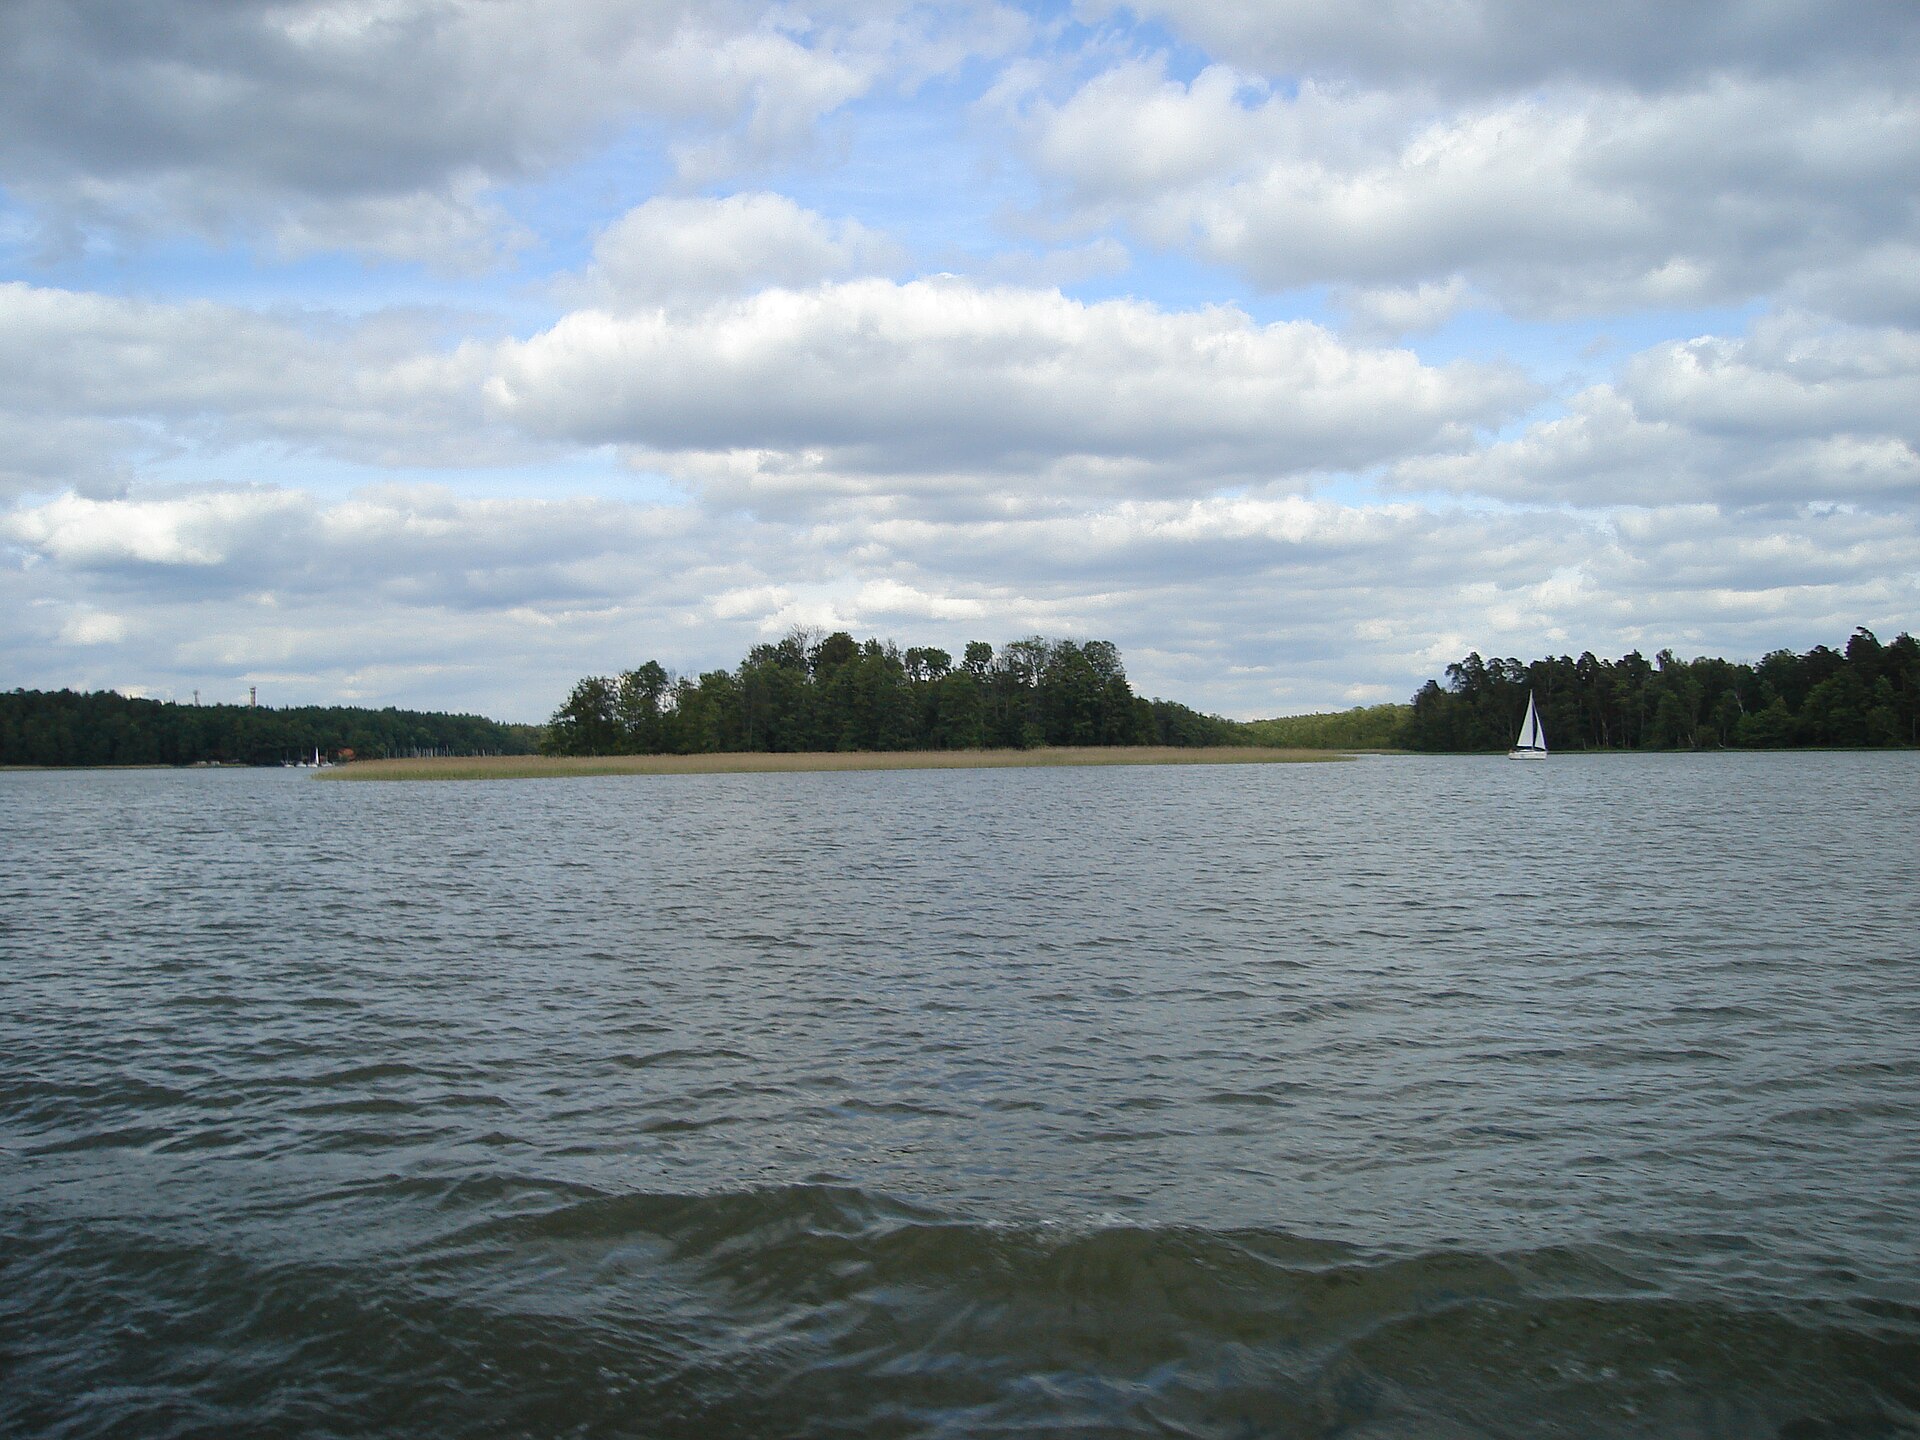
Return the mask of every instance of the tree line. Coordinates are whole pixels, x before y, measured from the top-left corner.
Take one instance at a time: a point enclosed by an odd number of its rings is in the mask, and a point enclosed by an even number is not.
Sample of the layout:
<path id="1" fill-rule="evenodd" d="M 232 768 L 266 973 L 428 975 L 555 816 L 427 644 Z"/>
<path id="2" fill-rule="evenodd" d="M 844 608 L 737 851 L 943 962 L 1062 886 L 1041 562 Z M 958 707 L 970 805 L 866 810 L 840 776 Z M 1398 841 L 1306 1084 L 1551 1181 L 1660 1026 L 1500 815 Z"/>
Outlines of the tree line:
<path id="1" fill-rule="evenodd" d="M 0 692 L 0 764 L 38 766 L 239 764 L 271 765 L 311 758 L 316 749 L 325 757 L 370 759 L 429 753 L 463 755 L 532 753 L 537 743 L 539 727 L 506 725 L 479 716 L 351 707 L 272 707 L 224 704 L 196 705 L 127 697 L 114 692 L 32 691 Z"/>
<path id="2" fill-rule="evenodd" d="M 654 660 L 619 674 L 581 678 L 550 720 L 542 749 L 551 754 L 861 751 L 1133 745 L 1207 746 L 1237 742 L 1238 726 L 1175 703 L 1135 695 L 1117 649 L 1111 642 L 1024 638 L 995 649 L 985 642 L 969 642 L 958 661 L 943 649 L 854 639 L 850 633 L 797 630 L 775 643 L 756 645 L 736 668 L 677 678 Z"/>
<path id="3" fill-rule="evenodd" d="M 1522 662 L 1516 659 L 1484 659 L 1475 652 L 1445 669 L 1445 685 L 1430 679 L 1414 697 L 1401 736 L 1405 747 L 1423 751 L 1505 750 L 1513 741 L 1530 691 L 1534 694 L 1551 748 L 1567 750 L 1920 746 L 1920 645 L 1906 632 L 1884 645 L 1872 631 L 1860 627 L 1839 651 L 1823 645 L 1803 653 L 1776 649 L 1754 664 L 1707 658 L 1686 661 L 1664 648 L 1650 661 L 1636 650 L 1612 662 L 1587 653 Z"/>
<path id="4" fill-rule="evenodd" d="M 1373 750 L 1406 748 L 1405 727 L 1412 708 L 1405 704 L 1385 703 L 1345 710 L 1240 722 L 1239 728 L 1244 743 L 1268 746 L 1328 750 Z"/>
<path id="5" fill-rule="evenodd" d="M 969 643 L 957 664 L 946 651 L 801 631 L 753 649 L 737 668 L 678 678 L 653 661 L 614 676 L 584 677 L 545 727 L 502 724 L 482 717 L 383 708 L 195 705 L 68 690 L 0 692 L 0 766 L 277 764 L 321 754 L 369 759 L 412 755 L 678 753 L 744 751 L 951 749 L 1053 745 L 1276 745 L 1494 752 L 1510 745 L 1531 690 L 1555 750 L 1920 746 L 1920 644 L 1904 632 L 1887 644 L 1863 627 L 1840 649 L 1776 650 L 1755 663 L 1632 652 L 1613 662 L 1587 653 L 1525 661 L 1467 655 L 1405 704 L 1239 723 L 1134 693 L 1113 644 L 1028 637 L 1003 646 Z"/>

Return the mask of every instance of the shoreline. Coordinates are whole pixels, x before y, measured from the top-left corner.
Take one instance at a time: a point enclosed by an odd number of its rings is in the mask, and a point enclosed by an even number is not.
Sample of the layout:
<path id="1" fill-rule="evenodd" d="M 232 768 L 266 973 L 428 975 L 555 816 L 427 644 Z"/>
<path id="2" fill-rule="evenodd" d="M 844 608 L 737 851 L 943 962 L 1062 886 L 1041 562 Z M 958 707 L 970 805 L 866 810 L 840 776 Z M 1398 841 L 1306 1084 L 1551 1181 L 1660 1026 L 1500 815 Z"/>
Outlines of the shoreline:
<path id="1" fill-rule="evenodd" d="M 511 756 L 356 761 L 315 775 L 322 780 L 381 781 L 533 779 L 615 775 L 659 775 L 949 769 L 1033 768 L 1134 765 L 1316 763 L 1350 760 L 1348 752 L 1253 746 L 1211 747 L 1118 746 L 1114 747 L 1044 747 L 1028 750 L 899 751 L 879 752 L 745 752 L 577 757 Z"/>

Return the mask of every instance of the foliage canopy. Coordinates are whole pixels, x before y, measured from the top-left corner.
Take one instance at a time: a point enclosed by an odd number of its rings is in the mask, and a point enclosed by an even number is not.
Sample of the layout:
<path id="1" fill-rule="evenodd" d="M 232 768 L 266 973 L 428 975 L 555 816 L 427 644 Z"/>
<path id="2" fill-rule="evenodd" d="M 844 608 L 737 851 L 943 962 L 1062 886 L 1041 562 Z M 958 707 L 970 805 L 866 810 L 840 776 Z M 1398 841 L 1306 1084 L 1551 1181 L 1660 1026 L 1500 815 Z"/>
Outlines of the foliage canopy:
<path id="1" fill-rule="evenodd" d="M 957 665 L 947 650 L 855 640 L 850 633 L 795 630 L 777 642 L 755 646 L 735 669 L 676 678 L 653 660 L 615 676 L 584 676 L 551 718 L 543 748 L 551 754 L 873 751 L 998 747 L 1229 744 L 1240 739 L 1237 725 L 1178 704 L 1135 696 L 1113 643 L 1027 637 L 995 649 L 985 642 L 970 642 Z"/>

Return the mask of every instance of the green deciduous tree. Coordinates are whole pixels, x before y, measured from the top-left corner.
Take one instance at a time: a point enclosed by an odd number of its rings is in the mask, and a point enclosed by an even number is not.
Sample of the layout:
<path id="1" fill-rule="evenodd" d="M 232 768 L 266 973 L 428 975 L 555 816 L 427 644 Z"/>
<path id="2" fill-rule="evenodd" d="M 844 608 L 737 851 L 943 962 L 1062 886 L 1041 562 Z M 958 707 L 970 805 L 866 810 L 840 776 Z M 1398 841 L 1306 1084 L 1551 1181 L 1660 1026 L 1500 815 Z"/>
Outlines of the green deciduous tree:
<path id="1" fill-rule="evenodd" d="M 604 676 L 587 676 L 578 681 L 567 698 L 550 719 L 543 748 L 546 753 L 557 755 L 590 755 L 620 753 L 625 743 L 625 736 L 617 715 L 617 683 Z"/>

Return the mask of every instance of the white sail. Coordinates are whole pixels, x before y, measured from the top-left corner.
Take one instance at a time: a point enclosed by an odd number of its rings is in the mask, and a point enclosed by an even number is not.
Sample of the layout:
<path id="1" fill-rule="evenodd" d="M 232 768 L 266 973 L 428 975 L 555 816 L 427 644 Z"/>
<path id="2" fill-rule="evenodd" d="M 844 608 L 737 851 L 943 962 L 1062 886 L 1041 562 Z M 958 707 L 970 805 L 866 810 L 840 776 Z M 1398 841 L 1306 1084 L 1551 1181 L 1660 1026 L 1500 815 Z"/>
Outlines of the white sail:
<path id="1" fill-rule="evenodd" d="M 1544 729 L 1540 721 L 1534 697 L 1530 691 L 1527 709 L 1520 731 L 1510 755 L 1517 756 L 1545 755 L 1547 751 Z"/>

